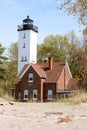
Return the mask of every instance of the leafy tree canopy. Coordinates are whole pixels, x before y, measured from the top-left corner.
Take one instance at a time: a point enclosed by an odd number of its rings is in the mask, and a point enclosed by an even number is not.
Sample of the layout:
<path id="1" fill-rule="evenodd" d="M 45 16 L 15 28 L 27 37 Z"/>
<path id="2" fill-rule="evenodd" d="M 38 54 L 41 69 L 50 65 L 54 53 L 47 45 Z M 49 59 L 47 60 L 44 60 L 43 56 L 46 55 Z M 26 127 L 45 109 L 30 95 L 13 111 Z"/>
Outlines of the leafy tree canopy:
<path id="1" fill-rule="evenodd" d="M 38 45 L 38 55 L 37 53 L 38 57 L 38 62 L 40 62 L 46 58 L 50 56 L 51 57 L 53 57 L 54 61 L 60 61 L 65 59 L 66 57 L 67 49 L 69 45 L 68 41 L 66 36 L 58 35 L 49 35 L 42 41 L 44 42 L 40 45 Z"/>
<path id="2" fill-rule="evenodd" d="M 79 23 L 80 23 L 87 26 L 87 0 L 56 0 L 58 3 L 58 8 L 66 10 L 64 11 L 67 12 L 69 14 L 71 14 L 78 17 L 78 19 Z"/>
<path id="3" fill-rule="evenodd" d="M 8 83 L 7 88 L 6 88 L 8 92 L 11 92 L 12 87 L 13 89 L 15 79 L 17 78 L 17 74 L 18 64 L 18 43 L 17 42 L 13 42 L 13 44 L 12 42 L 8 50 L 9 57 L 9 61 L 7 65 L 8 70 L 7 71 L 7 76 L 6 74 L 7 79 L 6 79 Z"/>
<path id="4" fill-rule="evenodd" d="M 5 70 L 6 70 L 5 66 L 4 62 L 5 64 L 5 62 L 8 58 L 5 56 L 4 55 L 5 48 L 3 47 L 1 43 L 0 44 L 0 80 L 4 78 Z"/>
<path id="5" fill-rule="evenodd" d="M 4 79 L 0 81 L 0 88 L 2 88 L 3 92 L 6 93 L 11 94 L 12 93 L 12 89 L 14 85 L 14 82 L 17 77 L 17 72 L 18 58 L 18 43 L 16 42 L 12 43 L 11 43 L 10 47 L 9 45 L 8 54 L 8 61 L 5 63 L 3 63 L 4 67 L 5 65 L 6 67 L 5 73 L 3 73 L 4 77 Z"/>

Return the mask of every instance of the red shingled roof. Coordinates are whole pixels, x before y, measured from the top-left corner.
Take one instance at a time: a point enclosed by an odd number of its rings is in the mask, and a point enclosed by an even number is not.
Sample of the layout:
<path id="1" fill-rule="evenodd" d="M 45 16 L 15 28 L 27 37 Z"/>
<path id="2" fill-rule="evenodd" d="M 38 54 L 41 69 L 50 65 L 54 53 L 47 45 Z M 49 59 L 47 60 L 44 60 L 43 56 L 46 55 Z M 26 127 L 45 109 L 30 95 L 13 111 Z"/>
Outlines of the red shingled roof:
<path id="1" fill-rule="evenodd" d="M 15 81 L 14 83 L 16 84 L 20 82 L 22 80 L 18 77 Z"/>
<path id="2" fill-rule="evenodd" d="M 41 67 L 40 65 L 36 64 L 32 64 L 33 67 L 40 76 L 41 77 L 46 78 L 46 75 L 44 71 Z"/>
<path id="3" fill-rule="evenodd" d="M 65 64 L 64 62 L 54 62 L 53 65 L 52 70 L 47 69 L 49 70 L 45 70 L 45 71 L 47 78 L 45 82 L 57 82 L 60 76 Z"/>
<path id="4" fill-rule="evenodd" d="M 22 74 L 26 69 L 29 65 L 30 64 L 25 64 L 22 69 L 19 75 L 19 78 Z"/>
<path id="5" fill-rule="evenodd" d="M 20 73 L 19 77 L 21 78 L 29 68 L 31 65 L 33 67 L 40 77 L 46 78 L 46 75 L 44 71 L 40 66 L 41 65 L 35 64 L 25 64 L 23 68 Z"/>
<path id="6" fill-rule="evenodd" d="M 25 64 L 21 71 L 19 75 L 20 78 L 17 79 L 16 83 L 20 81 L 22 76 L 23 76 L 30 66 L 32 66 L 39 75 L 41 77 L 46 79 L 45 82 L 57 82 L 60 76 L 65 64 L 64 62 L 54 62 L 52 68 L 52 70 L 49 70 L 47 66 L 47 70 L 45 65 L 45 68 L 44 65 L 32 64 L 28 65 L 30 64 Z"/>
<path id="7" fill-rule="evenodd" d="M 37 72 L 39 76 L 46 79 L 47 77 L 46 78 L 46 73 L 44 71 L 41 67 L 40 65 L 36 64 L 25 64 L 20 73 L 18 78 L 16 79 L 15 84 L 16 84 L 21 81 L 21 79 L 22 77 L 29 68 L 31 65 L 33 67 L 36 72 Z"/>
<path id="8" fill-rule="evenodd" d="M 21 81 L 21 78 L 20 77 L 22 74 L 26 69 L 29 65 L 30 64 L 25 64 L 22 69 L 20 73 L 18 78 L 16 79 L 15 84 L 16 84 Z"/>

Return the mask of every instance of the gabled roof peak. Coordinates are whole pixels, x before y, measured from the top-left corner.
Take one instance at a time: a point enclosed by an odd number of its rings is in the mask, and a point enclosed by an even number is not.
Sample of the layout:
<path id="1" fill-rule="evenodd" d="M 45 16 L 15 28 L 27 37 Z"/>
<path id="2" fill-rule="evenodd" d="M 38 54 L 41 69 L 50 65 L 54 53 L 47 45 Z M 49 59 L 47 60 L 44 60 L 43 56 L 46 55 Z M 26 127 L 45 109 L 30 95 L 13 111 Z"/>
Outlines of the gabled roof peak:
<path id="1" fill-rule="evenodd" d="M 25 64 L 19 76 L 21 79 L 23 76 L 27 71 L 30 67 L 34 67 L 33 68 L 37 73 L 40 77 L 45 78 L 46 78 L 46 75 L 44 71 L 40 66 L 41 65 L 30 63 L 32 64 Z"/>

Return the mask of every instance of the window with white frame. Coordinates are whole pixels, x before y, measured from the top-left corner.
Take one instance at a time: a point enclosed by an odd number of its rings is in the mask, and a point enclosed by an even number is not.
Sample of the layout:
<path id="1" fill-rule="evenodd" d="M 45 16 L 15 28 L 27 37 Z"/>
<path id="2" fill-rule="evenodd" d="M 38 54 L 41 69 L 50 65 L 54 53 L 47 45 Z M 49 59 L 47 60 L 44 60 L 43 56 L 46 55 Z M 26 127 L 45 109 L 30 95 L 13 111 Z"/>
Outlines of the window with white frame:
<path id="1" fill-rule="evenodd" d="M 21 98 L 21 93 L 19 92 L 18 96 L 18 100 L 22 99 Z"/>
<path id="2" fill-rule="evenodd" d="M 48 100 L 52 100 L 52 90 L 48 90 Z"/>
<path id="3" fill-rule="evenodd" d="M 29 80 L 29 82 L 33 82 L 33 73 L 30 73 L 29 76 L 28 82 Z"/>
<path id="4" fill-rule="evenodd" d="M 24 90 L 24 100 L 28 100 L 28 96 L 29 92 L 28 90 Z"/>
<path id="5" fill-rule="evenodd" d="M 37 90 L 35 90 L 37 89 L 33 90 L 33 100 L 37 100 Z"/>

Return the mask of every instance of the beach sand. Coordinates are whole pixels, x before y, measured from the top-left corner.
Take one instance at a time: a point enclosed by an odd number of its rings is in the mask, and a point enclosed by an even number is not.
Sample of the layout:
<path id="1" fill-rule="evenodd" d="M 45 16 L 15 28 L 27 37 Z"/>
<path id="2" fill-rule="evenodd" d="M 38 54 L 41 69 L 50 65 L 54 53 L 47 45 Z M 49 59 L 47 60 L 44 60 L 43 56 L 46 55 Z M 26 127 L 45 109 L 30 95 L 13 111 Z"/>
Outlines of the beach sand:
<path id="1" fill-rule="evenodd" d="M 74 105 L 66 103 L 33 103 L 25 102 L 27 103 L 21 102 L 9 102 L 2 99 L 0 99 L 0 130 L 87 130 L 87 103 L 83 103 L 78 105 Z"/>

